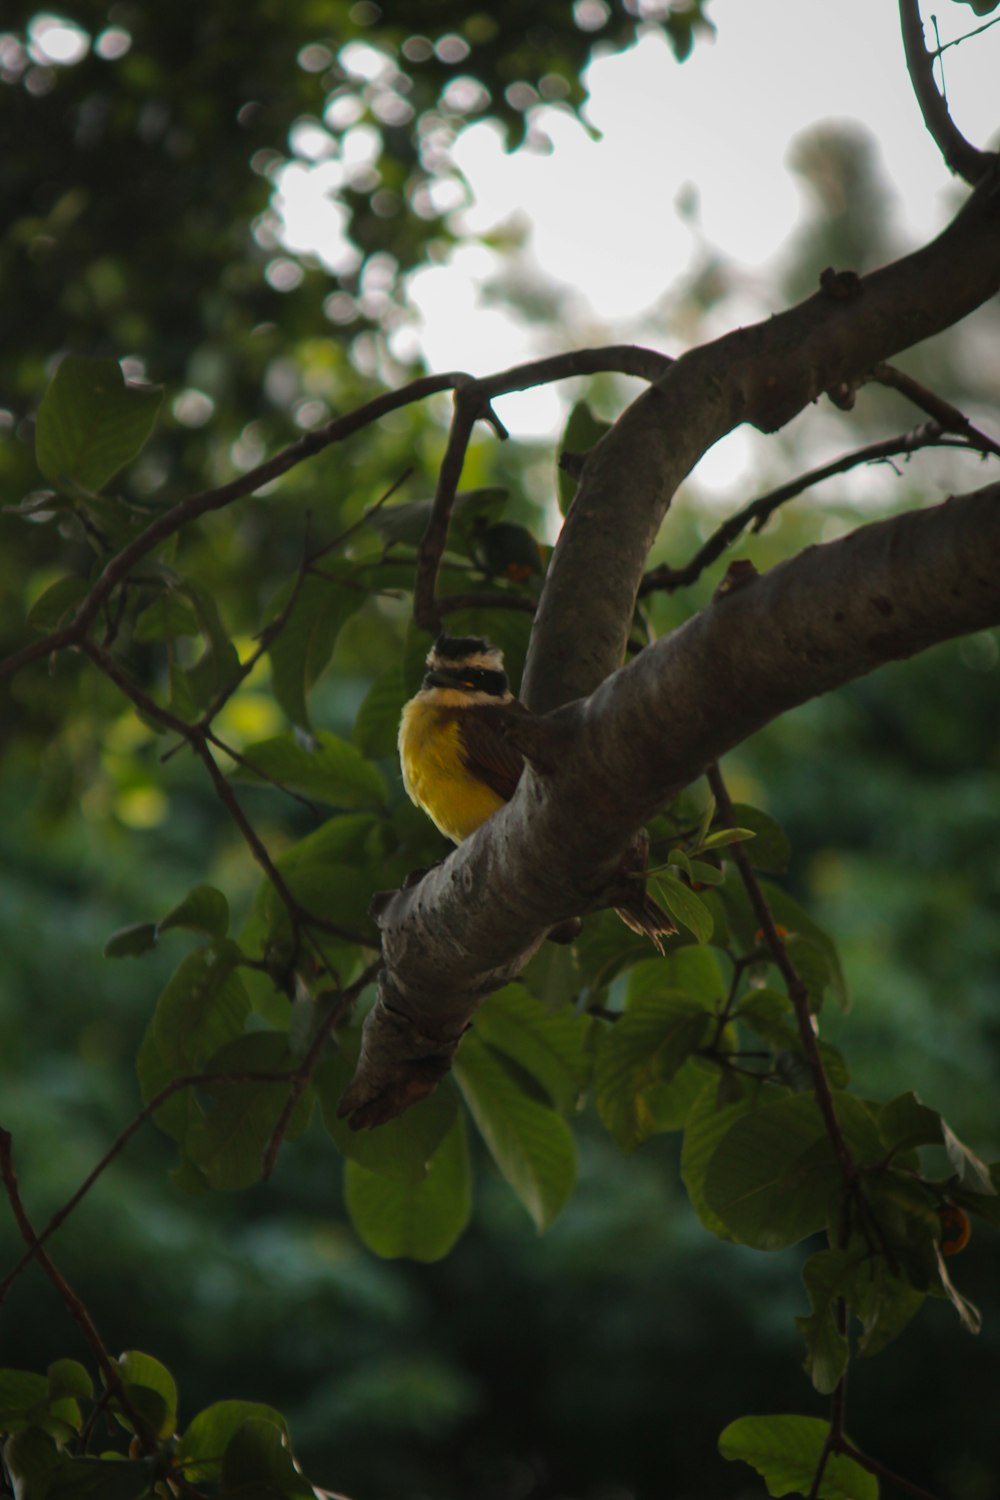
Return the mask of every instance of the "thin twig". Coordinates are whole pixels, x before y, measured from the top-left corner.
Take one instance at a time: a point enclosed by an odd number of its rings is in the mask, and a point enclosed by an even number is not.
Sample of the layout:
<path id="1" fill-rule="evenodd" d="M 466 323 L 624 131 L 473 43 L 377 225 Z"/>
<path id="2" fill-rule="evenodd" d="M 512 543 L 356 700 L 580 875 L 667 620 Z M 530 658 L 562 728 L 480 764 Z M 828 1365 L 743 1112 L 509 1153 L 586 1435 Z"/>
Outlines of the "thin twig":
<path id="1" fill-rule="evenodd" d="M 475 423 L 483 409 L 483 402 L 474 383 L 455 391 L 454 412 L 445 454 L 440 467 L 434 500 L 425 532 L 418 549 L 413 591 L 413 619 L 419 629 L 435 635 L 440 625 L 440 615 L 435 599 L 438 572 L 467 450 Z"/>
<path id="2" fill-rule="evenodd" d="M 321 1060 L 330 1036 L 347 1015 L 362 992 L 376 977 L 383 965 L 380 958 L 373 963 L 339 996 L 320 1026 L 301 1064 L 291 1076 L 291 1086 L 288 1097 L 263 1154 L 261 1174 L 263 1180 L 268 1180 L 274 1171 L 280 1149 L 295 1111 Z"/>
<path id="3" fill-rule="evenodd" d="M 875 366 L 871 373 L 871 379 L 888 387 L 896 389 L 926 414 L 944 431 L 963 436 L 978 450 L 1000 457 L 1000 444 L 972 424 L 962 411 L 908 374 L 884 362 Z"/>
<path id="4" fill-rule="evenodd" d="M 944 52 L 965 42 L 990 29 L 994 26 L 1000 24 L 1000 16 L 995 18 L 943 44 L 938 45 L 934 54 L 934 58 L 940 58 Z"/>
<path id="5" fill-rule="evenodd" d="M 978 433 L 975 445 L 966 439 L 948 439 L 940 422 L 929 422 L 909 433 L 867 445 L 806 473 L 755 499 L 726 520 L 698 550 L 687 564 L 677 569 L 663 564 L 646 573 L 639 587 L 640 597 L 656 590 L 670 592 L 690 585 L 751 525 L 754 532 L 760 532 L 774 511 L 809 488 L 829 478 L 867 463 L 883 462 L 930 447 L 971 448 L 994 451 L 993 441 Z"/>
<path id="6" fill-rule="evenodd" d="M 109 1388 L 130 1422 L 144 1451 L 149 1454 L 156 1450 L 156 1442 L 145 1420 L 136 1409 L 124 1388 L 118 1368 L 98 1330 L 89 1311 L 40 1244 L 21 1200 L 13 1160 L 11 1134 L 0 1127 L 0 1170 L 13 1213 L 23 1238 L 80 1328 L 94 1352 Z"/>
<path id="7" fill-rule="evenodd" d="M 928 131 L 938 147 L 948 167 L 971 185 L 975 185 L 985 174 L 994 159 L 992 154 L 981 151 L 966 139 L 955 124 L 933 78 L 934 55 L 926 48 L 918 0 L 899 0 L 899 15 L 906 64 L 916 99 Z"/>
<path id="8" fill-rule="evenodd" d="M 435 597 L 438 572 L 468 445 L 477 419 L 490 413 L 489 401 L 495 396 L 583 374 L 610 371 L 632 374 L 654 381 L 666 372 L 672 362 L 667 356 L 635 346 L 614 346 L 601 349 L 572 351 L 521 365 L 487 378 L 465 382 L 455 389 L 453 418 L 428 525 L 418 549 L 413 598 L 413 618 L 417 627 L 433 634 L 439 629 L 442 611 Z"/>
<path id="9" fill-rule="evenodd" d="M 346 941 L 363 946 L 371 946 L 370 940 L 329 920 L 310 913 L 300 905 L 272 860 L 266 847 L 244 812 L 229 782 L 219 767 L 209 748 L 207 733 L 202 725 L 188 723 L 161 706 L 125 673 L 115 659 L 94 641 L 82 640 L 77 646 L 130 700 L 143 713 L 182 737 L 205 767 L 217 794 L 241 833 L 253 856 L 285 905 L 292 928 L 293 940 L 297 940 L 301 926 L 306 925 Z"/>
<path id="10" fill-rule="evenodd" d="M 437 601 L 437 611 L 441 616 L 467 609 L 486 608 L 499 608 L 534 614 L 537 607 L 537 601 L 527 596 L 499 590 L 486 590 L 446 596 Z"/>
<path id="11" fill-rule="evenodd" d="M 28 1249 L 0 1282 L 0 1305 L 4 1300 L 10 1287 L 48 1239 L 58 1230 L 141 1127 L 175 1094 L 188 1088 L 228 1082 L 285 1082 L 295 1078 L 293 1072 L 243 1071 L 193 1074 L 176 1078 L 162 1088 L 124 1128 L 69 1199 L 54 1213 L 44 1228 L 35 1235 Z"/>
<path id="12" fill-rule="evenodd" d="M 918 1500 L 938 1500 L 937 1496 L 888 1468 L 877 1460 L 871 1458 L 859 1450 L 846 1439 L 842 1439 L 837 1450 L 886 1483 L 897 1487 Z"/>
<path id="13" fill-rule="evenodd" d="M 307 459 L 404 406 L 467 383 L 470 377 L 462 371 L 421 377 L 394 391 L 385 392 L 360 407 L 306 434 L 268 460 L 222 486 L 190 496 L 156 517 L 136 538 L 112 558 L 77 609 L 72 621 L 0 661 L 0 678 L 12 674 L 27 664 L 81 641 L 107 598 L 129 573 L 134 565 L 162 542 L 202 515 L 225 507 L 236 500 L 248 496 Z"/>
<path id="14" fill-rule="evenodd" d="M 734 842 L 726 850 L 735 862 L 748 897 L 763 933 L 765 941 L 781 974 L 795 1014 L 803 1052 L 812 1074 L 814 1091 L 830 1143 L 849 1190 L 853 1188 L 857 1178 L 857 1168 L 842 1132 L 812 1022 L 807 986 L 795 968 L 777 928 L 768 903 L 742 843 Z M 730 797 L 718 764 L 708 770 L 708 779 L 725 827 L 737 826 Z"/>

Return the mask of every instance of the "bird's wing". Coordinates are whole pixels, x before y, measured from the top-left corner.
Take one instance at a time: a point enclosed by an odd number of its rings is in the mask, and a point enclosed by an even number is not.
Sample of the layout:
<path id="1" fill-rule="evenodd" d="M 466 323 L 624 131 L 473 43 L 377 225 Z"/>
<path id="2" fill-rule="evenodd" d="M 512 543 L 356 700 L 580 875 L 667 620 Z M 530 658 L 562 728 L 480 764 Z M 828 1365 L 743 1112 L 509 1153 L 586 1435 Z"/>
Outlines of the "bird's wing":
<path id="1" fill-rule="evenodd" d="M 495 710 L 488 706 L 478 707 L 462 713 L 458 718 L 462 759 L 467 769 L 490 787 L 495 793 L 506 801 L 512 797 L 523 770 L 524 762 L 520 753 L 505 737 L 502 730 L 503 717 L 511 712 L 516 712 L 521 706 L 516 703 Z"/>

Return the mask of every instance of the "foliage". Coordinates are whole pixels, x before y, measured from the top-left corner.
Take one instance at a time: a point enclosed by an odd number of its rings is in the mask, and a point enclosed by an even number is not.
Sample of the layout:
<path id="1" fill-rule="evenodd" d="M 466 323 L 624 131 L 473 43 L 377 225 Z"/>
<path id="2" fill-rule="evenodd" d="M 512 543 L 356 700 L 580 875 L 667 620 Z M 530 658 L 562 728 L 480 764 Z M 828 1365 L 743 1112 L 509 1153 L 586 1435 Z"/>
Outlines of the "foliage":
<path id="1" fill-rule="evenodd" d="M 237 422 L 256 422 L 264 360 L 239 362 L 274 300 L 230 246 L 266 202 L 242 171 L 247 155 L 308 111 L 320 74 L 336 119 L 379 120 L 384 150 L 378 174 L 343 190 L 355 260 L 341 284 L 369 333 L 383 326 L 365 301 L 365 277 L 385 254 L 397 269 L 415 264 L 443 221 L 419 208 L 431 174 L 407 121 L 449 108 L 449 36 L 508 128 L 524 129 L 530 98 L 556 92 L 578 107 L 590 35 L 565 30 L 557 7 L 533 7 L 528 32 L 442 5 L 429 38 L 416 37 L 383 8 L 375 83 L 363 87 L 338 50 L 369 33 L 365 6 L 337 7 L 325 41 L 314 18 L 239 12 L 256 37 L 253 79 L 221 71 L 225 15 L 199 17 L 219 112 L 260 96 L 229 159 L 195 151 L 200 100 L 168 66 L 185 30 L 167 14 L 135 15 L 132 49 L 56 79 L 66 119 L 93 111 L 122 157 L 111 169 L 136 178 L 152 152 L 163 188 L 178 156 L 206 178 L 185 190 L 208 218 L 197 224 L 175 181 L 142 222 L 133 265 L 87 261 L 73 244 L 90 184 L 54 183 L 40 223 L 30 227 L 24 176 L 17 232 L 43 242 L 61 307 L 75 311 L 72 338 L 56 336 L 56 315 L 35 334 L 39 347 L 134 351 L 179 385 L 189 350 L 220 344 L 211 384 L 217 420 L 202 440 L 155 388 L 107 352 L 63 357 L 42 393 L 41 366 L 17 357 L 11 391 L 38 402 L 33 454 L 48 489 L 34 491 L 11 518 L 26 534 L 21 627 L 55 655 L 51 691 L 42 693 L 30 659 L 9 691 L 19 754 L 52 738 L 42 789 L 52 817 L 80 786 L 102 786 L 119 811 L 182 802 L 195 772 L 215 795 L 202 879 L 106 937 L 105 958 L 130 968 L 151 1004 L 136 1058 L 143 1109 L 44 1228 L 33 1228 L 19 1197 L 10 1138 L 3 1136 L 4 1180 L 28 1249 L 59 1285 L 48 1240 L 148 1118 L 176 1147 L 173 1180 L 187 1194 L 242 1191 L 270 1178 L 284 1144 L 321 1131 L 344 1163 L 344 1204 L 360 1240 L 378 1256 L 433 1263 L 449 1253 L 468 1226 L 476 1177 L 495 1170 L 540 1232 L 556 1222 L 578 1185 L 577 1132 L 588 1099 L 610 1143 L 628 1153 L 661 1136 L 676 1137 L 685 1188 L 702 1227 L 718 1239 L 763 1252 L 805 1246 L 802 1274 L 811 1310 L 796 1320 L 812 1387 L 839 1400 L 849 1362 L 887 1349 L 930 1298 L 948 1303 L 968 1331 L 981 1321 L 945 1259 L 964 1248 L 971 1221 L 997 1224 L 997 1173 L 912 1089 L 886 1100 L 851 1091 L 847 1060 L 826 1034 L 829 1010 L 847 1005 L 845 976 L 834 939 L 789 890 L 775 883 L 793 856 L 779 822 L 750 799 L 733 803 L 720 776 L 680 794 L 651 824 L 651 889 L 681 929 L 661 959 L 609 913 L 588 920 L 573 949 L 547 948 L 484 1004 L 459 1047 L 452 1080 L 376 1133 L 352 1132 L 338 1114 L 378 969 L 372 898 L 445 852 L 433 828 L 408 805 L 391 765 L 398 711 L 417 683 L 427 636 L 405 618 L 430 504 L 390 496 L 412 446 L 421 483 L 432 473 L 437 436 L 407 407 L 384 445 L 364 436 L 336 502 L 305 527 L 312 477 L 294 499 L 282 475 L 310 454 L 306 441 L 255 499 L 263 476 L 220 465 Z M 182 1422 L 175 1379 L 159 1359 L 135 1350 L 111 1360 L 94 1330 L 98 1380 L 74 1359 L 0 1372 L 4 1464 L 16 1497 L 163 1495 L 180 1480 L 191 1494 L 309 1496 L 280 1412 L 251 1400 L 217 1400 Z M 447 623 L 502 643 L 516 675 L 546 565 L 528 513 L 508 521 L 504 475 L 474 446 L 442 558 L 442 587 L 462 599 Z M 773 1494 L 876 1497 L 878 1466 L 846 1439 L 841 1418 L 775 1414 L 735 1419 L 719 1439 L 722 1456 L 753 1464 Z M 172 283 L 137 270 L 178 213 L 188 247 Z M 178 485 L 196 473 L 218 482 L 190 512 L 164 506 L 151 474 L 159 467 Z M 367 387 L 340 347 L 321 389 L 359 402 Z M 679 57 L 687 53 L 702 10 L 687 5 L 665 22 Z M 104 66 L 123 75 L 105 113 L 85 70 Z M 567 452 L 601 427 L 578 402 L 563 440 Z M 213 261 L 235 282 L 218 305 L 184 292 L 211 283 Z M 28 63 L 16 77 L 18 107 L 58 126 L 27 85 Z M 162 96 L 163 120 L 137 128 L 139 102 Z M 331 687 L 343 662 L 355 663 L 354 700 Z M 615 10 L 607 34 L 621 45 L 635 22 Z M 242 844 L 237 856 L 220 831 L 225 814 Z M 229 880 L 207 879 L 224 845 Z M 273 82 L 290 75 L 298 91 L 281 100 Z M 65 1305 L 85 1316 L 83 1302 L 62 1282 Z M 239 194 L 220 186 L 239 164 Z M 248 581 L 247 564 L 261 550 L 267 559 Z M 11 234 L 3 252 L 21 270 Z M 116 740 L 130 764 L 114 769 Z"/>

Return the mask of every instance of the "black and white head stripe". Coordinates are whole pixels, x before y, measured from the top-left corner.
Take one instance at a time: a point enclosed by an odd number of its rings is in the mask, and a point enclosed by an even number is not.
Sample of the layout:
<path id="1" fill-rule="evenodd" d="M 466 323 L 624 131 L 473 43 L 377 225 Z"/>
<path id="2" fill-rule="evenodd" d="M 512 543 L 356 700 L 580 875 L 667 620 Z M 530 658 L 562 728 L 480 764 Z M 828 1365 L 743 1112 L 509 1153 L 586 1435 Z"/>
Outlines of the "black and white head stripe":
<path id="1" fill-rule="evenodd" d="M 442 633 L 435 642 L 426 659 L 427 666 L 432 669 L 439 668 L 453 669 L 458 668 L 479 669 L 489 673 L 503 675 L 503 652 L 481 637 L 457 637 Z M 488 687 L 483 691 L 492 691 Z"/>

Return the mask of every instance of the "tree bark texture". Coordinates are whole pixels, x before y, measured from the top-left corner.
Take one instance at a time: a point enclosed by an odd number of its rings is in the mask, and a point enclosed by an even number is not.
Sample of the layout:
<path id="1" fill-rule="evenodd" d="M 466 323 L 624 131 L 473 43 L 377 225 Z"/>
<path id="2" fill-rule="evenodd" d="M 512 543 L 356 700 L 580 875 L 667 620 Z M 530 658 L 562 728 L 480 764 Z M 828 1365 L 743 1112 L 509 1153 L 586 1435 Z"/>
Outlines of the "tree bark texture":
<path id="1" fill-rule="evenodd" d="M 874 365 L 956 323 L 1000 289 L 1000 172 L 995 163 L 953 222 L 928 246 L 866 277 L 842 279 L 781 315 L 688 352 L 626 411 L 589 457 L 552 561 L 533 630 L 521 697 L 540 718 L 535 731 L 555 772 L 526 771 L 514 800 L 412 889 L 393 895 L 379 914 L 385 964 L 354 1079 L 340 1107 L 356 1127 L 373 1126 L 400 1113 L 439 1081 L 479 1002 L 518 973 L 553 924 L 610 904 L 641 824 L 716 758 L 777 716 L 811 698 L 943 639 L 1000 623 L 1000 486 L 862 528 L 841 541 L 806 551 L 723 597 L 619 671 L 646 559 L 677 487 L 708 447 L 743 421 L 772 432 L 827 391 L 843 391 L 861 382 Z"/>

